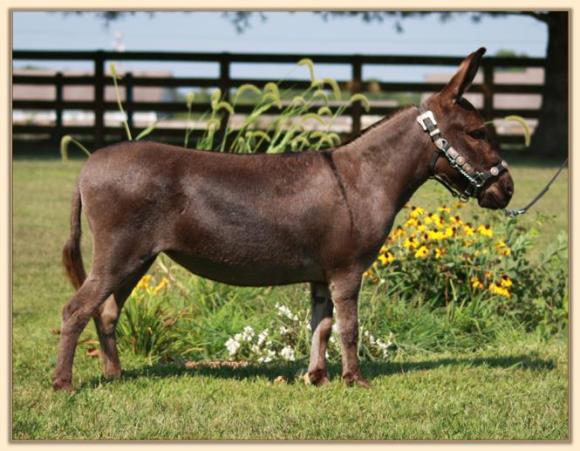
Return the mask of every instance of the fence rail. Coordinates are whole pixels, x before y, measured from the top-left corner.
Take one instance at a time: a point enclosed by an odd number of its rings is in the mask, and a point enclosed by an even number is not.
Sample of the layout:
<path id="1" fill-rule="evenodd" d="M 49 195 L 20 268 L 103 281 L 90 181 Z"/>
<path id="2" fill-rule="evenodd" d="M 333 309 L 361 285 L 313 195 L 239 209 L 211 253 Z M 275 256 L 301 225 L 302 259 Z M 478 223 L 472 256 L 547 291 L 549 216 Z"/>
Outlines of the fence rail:
<path id="1" fill-rule="evenodd" d="M 134 87 L 161 87 L 220 88 L 228 96 L 230 89 L 249 83 L 261 87 L 271 80 L 240 78 L 231 78 L 231 64 L 240 63 L 273 64 L 278 63 L 295 63 L 308 56 L 316 64 L 338 64 L 350 66 L 351 76 L 349 80 L 337 80 L 341 88 L 353 93 L 364 93 L 378 86 L 381 92 L 427 93 L 439 90 L 444 84 L 425 82 L 380 82 L 363 80 L 362 71 L 364 66 L 378 65 L 385 66 L 399 65 L 456 66 L 463 60 L 458 57 L 435 56 L 354 55 L 255 54 L 162 52 L 47 51 L 15 50 L 12 55 L 14 61 L 87 61 L 93 64 L 93 75 L 65 75 L 59 72 L 53 75 L 13 75 L 13 85 L 41 85 L 54 87 L 54 100 L 34 99 L 13 99 L 12 106 L 14 110 L 32 110 L 55 111 L 55 124 L 14 124 L 13 133 L 15 141 L 25 135 L 29 137 L 47 137 L 53 141 L 68 133 L 93 136 L 95 147 L 99 147 L 109 141 L 121 138 L 122 131 L 121 127 L 109 127 L 105 125 L 105 112 L 117 110 L 117 103 L 105 100 L 105 88 L 114 84 L 111 78 L 105 75 L 107 62 L 134 61 L 163 62 L 196 62 L 217 63 L 219 67 L 219 77 L 143 77 L 128 73 L 118 83 L 126 89 L 124 105 L 130 127 L 138 132 L 133 123 L 133 113 L 143 111 L 174 113 L 185 113 L 185 102 L 156 102 L 136 101 L 134 97 Z M 544 67 L 546 60 L 539 58 L 488 57 L 482 60 L 483 82 L 472 87 L 471 91 L 483 94 L 483 114 L 488 118 L 517 115 L 530 119 L 538 119 L 538 109 L 498 108 L 494 105 L 494 94 L 542 94 L 543 84 L 510 84 L 496 83 L 494 74 L 498 68 L 515 68 Z M 94 125 L 71 126 L 63 124 L 63 112 L 67 110 L 86 110 L 94 112 Z M 93 92 L 93 100 L 64 100 L 64 86 L 90 85 Z M 361 105 L 356 103 L 344 110 L 343 115 L 351 117 L 350 135 L 360 133 L 363 113 Z M 155 129 L 155 137 L 173 137 L 184 136 L 183 128 L 160 127 Z M 289 80 L 279 83 L 282 89 L 290 88 L 305 89 L 311 84 L 307 80 Z M 370 115 L 388 115 L 400 107 L 381 106 L 371 103 Z M 195 103 L 191 111 L 202 113 L 209 110 L 210 104 Z M 521 136 L 503 135 L 500 140 L 505 143 L 521 142 Z M 236 113 L 248 114 L 252 111 L 253 105 L 241 105 L 236 107 Z M 198 129 L 193 135 L 201 133 Z"/>

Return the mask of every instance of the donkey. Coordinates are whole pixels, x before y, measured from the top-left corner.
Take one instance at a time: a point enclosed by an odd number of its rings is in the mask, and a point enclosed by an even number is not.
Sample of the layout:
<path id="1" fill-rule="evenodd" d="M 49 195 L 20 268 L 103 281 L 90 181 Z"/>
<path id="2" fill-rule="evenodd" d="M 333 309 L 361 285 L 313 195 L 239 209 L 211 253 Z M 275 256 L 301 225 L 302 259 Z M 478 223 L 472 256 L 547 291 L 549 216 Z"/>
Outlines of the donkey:
<path id="1" fill-rule="evenodd" d="M 513 182 L 493 140 L 485 132 L 485 124 L 478 112 L 463 96 L 475 76 L 485 49 L 481 47 L 462 62 L 457 72 L 443 89 L 429 97 L 421 107 L 408 107 L 366 129 L 360 136 L 332 150 L 273 155 L 238 155 L 196 151 L 153 142 L 126 142 L 109 146 L 92 154 L 81 171 L 72 200 L 71 234 L 63 250 L 63 263 L 76 292 L 64 307 L 57 362 L 53 378 L 53 389 L 72 390 L 72 365 L 79 335 L 93 317 L 98 334 L 105 377 L 119 377 L 121 368 L 116 346 L 115 328 L 124 303 L 139 279 L 146 273 L 158 254 L 163 253 L 196 275 L 239 286 L 267 286 L 309 282 L 311 288 L 312 338 L 308 377 L 316 386 L 329 382 L 325 356 L 335 309 L 342 351 L 342 379 L 349 385 L 369 386 L 360 371 L 357 353 L 358 331 L 357 300 L 363 272 L 374 262 L 399 210 L 425 181 L 434 177 L 464 198 L 475 197 L 482 208 L 503 209 L 513 196 Z M 82 206 L 93 234 L 93 265 L 87 277 L 80 250 Z"/>

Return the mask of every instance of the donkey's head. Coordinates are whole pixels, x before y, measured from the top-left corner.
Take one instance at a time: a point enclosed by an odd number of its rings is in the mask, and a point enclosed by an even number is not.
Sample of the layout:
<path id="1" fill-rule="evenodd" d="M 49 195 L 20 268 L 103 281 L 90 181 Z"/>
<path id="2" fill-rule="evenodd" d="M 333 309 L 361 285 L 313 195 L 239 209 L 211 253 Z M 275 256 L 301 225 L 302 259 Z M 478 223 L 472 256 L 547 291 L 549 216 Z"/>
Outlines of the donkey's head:
<path id="1" fill-rule="evenodd" d="M 435 177 L 462 195 L 476 197 L 480 206 L 493 209 L 503 208 L 510 202 L 515 186 L 505 163 L 500 157 L 497 142 L 489 132 L 483 119 L 474 106 L 463 97 L 464 92 L 469 88 L 478 70 L 482 56 L 485 52 L 485 48 L 481 48 L 464 59 L 458 71 L 443 89 L 426 100 L 423 105 L 424 109 L 431 111 L 436 121 L 436 129 L 430 133 L 435 144 L 441 151 L 441 158 L 434 160 L 432 171 Z M 445 152 L 440 146 L 448 147 L 449 151 Z"/>

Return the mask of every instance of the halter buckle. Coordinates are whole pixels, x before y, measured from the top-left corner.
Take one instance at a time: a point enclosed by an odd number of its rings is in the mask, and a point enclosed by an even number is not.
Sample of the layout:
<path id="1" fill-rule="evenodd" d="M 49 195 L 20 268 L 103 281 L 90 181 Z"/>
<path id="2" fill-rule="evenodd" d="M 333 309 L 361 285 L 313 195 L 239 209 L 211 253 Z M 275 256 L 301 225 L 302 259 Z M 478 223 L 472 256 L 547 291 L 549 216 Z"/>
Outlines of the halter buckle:
<path id="1" fill-rule="evenodd" d="M 427 126 L 426 120 L 428 120 L 432 123 L 433 127 L 437 125 L 437 123 L 432 112 L 433 111 L 428 110 L 417 117 L 416 121 L 420 124 L 424 131 L 429 131 L 428 124 Z"/>

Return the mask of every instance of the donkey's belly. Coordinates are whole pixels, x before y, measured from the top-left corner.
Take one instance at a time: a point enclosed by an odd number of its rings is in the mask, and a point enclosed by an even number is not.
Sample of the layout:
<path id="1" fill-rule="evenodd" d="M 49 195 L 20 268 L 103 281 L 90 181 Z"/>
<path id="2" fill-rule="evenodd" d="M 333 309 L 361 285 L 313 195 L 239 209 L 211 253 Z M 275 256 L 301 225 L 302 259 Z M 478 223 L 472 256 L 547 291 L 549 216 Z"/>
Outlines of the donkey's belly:
<path id="1" fill-rule="evenodd" d="M 206 258 L 190 255 L 186 253 L 174 251 L 167 251 L 166 254 L 173 260 L 193 273 L 219 282 L 241 286 L 262 286 L 281 285 L 305 282 L 324 282 L 323 270 L 313 262 L 306 261 L 294 266 L 285 266 L 271 262 L 264 264 L 258 263 L 238 264 L 225 261 L 216 262 Z"/>

